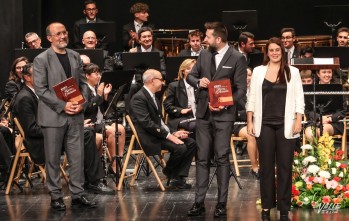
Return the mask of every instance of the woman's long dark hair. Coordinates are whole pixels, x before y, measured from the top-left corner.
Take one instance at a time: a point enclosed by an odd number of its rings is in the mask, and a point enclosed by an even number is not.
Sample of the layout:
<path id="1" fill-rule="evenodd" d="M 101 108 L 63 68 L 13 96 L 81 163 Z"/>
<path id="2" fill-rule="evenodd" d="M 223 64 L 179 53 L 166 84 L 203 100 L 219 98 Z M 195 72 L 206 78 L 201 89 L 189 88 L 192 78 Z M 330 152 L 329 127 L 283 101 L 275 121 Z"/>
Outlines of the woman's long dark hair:
<path id="1" fill-rule="evenodd" d="M 17 83 L 19 83 L 21 80 L 21 78 L 17 76 L 16 71 L 16 66 L 19 62 L 24 61 L 26 64 L 29 63 L 28 59 L 25 57 L 18 57 L 20 58 L 16 58 L 13 62 L 11 66 L 11 69 L 9 75 L 9 80 L 12 80 L 16 82 Z"/>
<path id="2" fill-rule="evenodd" d="M 279 70 L 277 80 L 278 78 L 279 83 L 285 84 L 286 82 L 285 75 L 286 73 L 287 81 L 288 82 L 289 82 L 291 78 L 290 69 L 287 63 L 287 58 L 283 44 L 280 38 L 274 37 L 273 37 L 269 39 L 266 45 L 266 47 L 264 57 L 263 65 L 267 65 L 270 61 L 270 60 L 267 54 L 268 52 L 269 45 L 273 43 L 278 45 L 281 49 L 281 55 L 280 68 Z"/>

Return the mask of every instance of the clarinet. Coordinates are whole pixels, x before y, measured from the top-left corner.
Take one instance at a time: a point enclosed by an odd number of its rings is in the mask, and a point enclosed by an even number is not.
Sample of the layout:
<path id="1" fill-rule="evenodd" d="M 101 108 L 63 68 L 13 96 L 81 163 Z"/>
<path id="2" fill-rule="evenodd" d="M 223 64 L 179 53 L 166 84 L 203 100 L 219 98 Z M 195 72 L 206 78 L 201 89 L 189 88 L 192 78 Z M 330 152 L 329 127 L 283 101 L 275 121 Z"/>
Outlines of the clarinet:
<path id="1" fill-rule="evenodd" d="M 102 135 L 103 139 L 102 148 L 102 154 L 101 159 L 102 157 L 102 162 L 105 174 L 104 178 L 103 176 L 103 181 L 106 186 L 107 182 L 108 167 L 107 162 L 107 144 L 106 133 L 105 122 L 103 122 L 103 130 Z"/>

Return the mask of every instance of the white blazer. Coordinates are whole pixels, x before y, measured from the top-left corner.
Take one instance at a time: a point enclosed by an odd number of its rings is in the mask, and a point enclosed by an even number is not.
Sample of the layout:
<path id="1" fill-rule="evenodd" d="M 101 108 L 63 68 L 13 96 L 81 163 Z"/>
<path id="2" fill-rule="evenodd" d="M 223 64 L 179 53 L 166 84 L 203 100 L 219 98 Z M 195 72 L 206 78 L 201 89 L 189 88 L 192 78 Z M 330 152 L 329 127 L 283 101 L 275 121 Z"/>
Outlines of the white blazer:
<path id="1" fill-rule="evenodd" d="M 285 107 L 284 128 L 284 134 L 286 139 L 291 139 L 299 137 L 301 135 L 297 134 L 293 135 L 293 127 L 296 117 L 296 113 L 304 114 L 304 97 L 302 83 L 299 71 L 297 68 L 290 66 L 291 78 L 290 82 L 287 82 L 286 102 Z M 253 125 L 256 137 L 260 136 L 262 121 L 262 100 L 262 85 L 267 71 L 268 65 L 257 66 L 253 71 L 253 74 L 251 79 L 250 90 L 247 98 L 246 109 L 247 112 L 253 112 Z"/>

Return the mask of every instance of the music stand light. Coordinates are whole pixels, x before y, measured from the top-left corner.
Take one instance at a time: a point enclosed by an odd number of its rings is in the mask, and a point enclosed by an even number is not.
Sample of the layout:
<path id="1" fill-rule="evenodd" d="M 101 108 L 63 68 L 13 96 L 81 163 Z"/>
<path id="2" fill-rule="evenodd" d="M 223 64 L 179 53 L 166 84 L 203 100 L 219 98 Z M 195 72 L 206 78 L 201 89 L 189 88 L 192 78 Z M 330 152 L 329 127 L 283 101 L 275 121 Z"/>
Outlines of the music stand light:
<path id="1" fill-rule="evenodd" d="M 252 32 L 257 30 L 258 22 L 258 18 L 257 11 L 255 10 L 240 10 L 236 11 L 222 11 L 222 21 L 223 23 L 226 27 L 229 33 L 228 37 L 229 36 L 231 32 L 232 34 L 237 33 L 239 34 L 244 31 L 248 31 Z"/>
<path id="2" fill-rule="evenodd" d="M 349 5 L 316 5 L 318 6 L 314 6 L 316 21 L 320 21 L 330 28 L 331 30 L 333 45 L 334 45 L 336 37 L 336 33 L 335 31 L 338 26 L 343 23 L 347 25 L 349 21 L 349 17 L 348 13 L 349 9 Z"/>

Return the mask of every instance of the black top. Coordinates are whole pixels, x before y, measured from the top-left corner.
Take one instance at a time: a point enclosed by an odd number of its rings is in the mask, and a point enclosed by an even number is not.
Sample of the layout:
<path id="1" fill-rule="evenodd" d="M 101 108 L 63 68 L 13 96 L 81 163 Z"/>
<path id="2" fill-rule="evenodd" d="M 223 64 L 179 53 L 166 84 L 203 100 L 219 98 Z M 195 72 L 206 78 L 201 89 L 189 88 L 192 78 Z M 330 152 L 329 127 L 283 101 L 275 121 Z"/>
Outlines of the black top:
<path id="1" fill-rule="evenodd" d="M 286 84 L 274 83 L 271 82 L 266 79 L 264 79 L 262 87 L 263 110 L 262 123 L 264 124 L 279 125 L 283 125 L 284 123 L 285 108 L 286 98 L 287 85 Z"/>
<path id="2" fill-rule="evenodd" d="M 60 54 L 56 53 L 59 60 L 64 70 L 67 77 L 68 78 L 70 78 L 72 76 L 71 73 L 71 68 L 67 52 L 66 54 Z"/>

